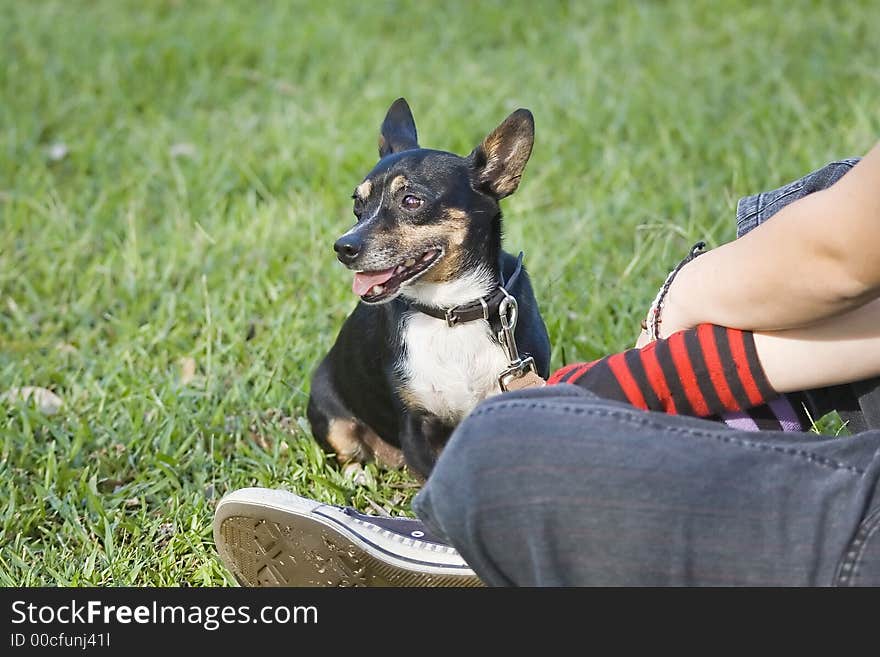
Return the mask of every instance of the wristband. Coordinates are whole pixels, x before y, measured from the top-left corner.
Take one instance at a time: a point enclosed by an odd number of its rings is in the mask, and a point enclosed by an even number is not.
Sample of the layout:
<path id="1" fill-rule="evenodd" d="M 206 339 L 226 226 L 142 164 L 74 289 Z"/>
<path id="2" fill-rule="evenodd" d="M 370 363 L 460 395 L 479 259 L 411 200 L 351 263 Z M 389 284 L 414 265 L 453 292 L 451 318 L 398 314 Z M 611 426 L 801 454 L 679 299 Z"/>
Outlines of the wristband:
<path id="1" fill-rule="evenodd" d="M 641 327 L 647 330 L 650 341 L 658 340 L 661 321 L 661 315 L 666 296 L 671 285 L 675 277 L 681 268 L 703 253 L 706 246 L 705 241 L 698 241 L 690 250 L 687 256 L 679 262 L 676 266 L 669 274 L 657 294 L 648 311 L 647 318 Z"/>

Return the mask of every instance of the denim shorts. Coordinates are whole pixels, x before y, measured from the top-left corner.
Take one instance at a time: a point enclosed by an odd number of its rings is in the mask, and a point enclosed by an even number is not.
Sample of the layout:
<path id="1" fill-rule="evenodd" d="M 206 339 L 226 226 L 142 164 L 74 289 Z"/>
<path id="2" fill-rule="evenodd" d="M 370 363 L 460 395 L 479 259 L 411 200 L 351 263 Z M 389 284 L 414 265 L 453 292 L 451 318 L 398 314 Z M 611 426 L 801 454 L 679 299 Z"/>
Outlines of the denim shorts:
<path id="1" fill-rule="evenodd" d="M 850 158 L 832 162 L 821 168 L 795 181 L 773 190 L 741 198 L 738 203 L 736 212 L 737 238 L 742 236 L 774 215 L 787 205 L 814 192 L 822 190 L 832 185 L 852 168 L 861 158 Z"/>

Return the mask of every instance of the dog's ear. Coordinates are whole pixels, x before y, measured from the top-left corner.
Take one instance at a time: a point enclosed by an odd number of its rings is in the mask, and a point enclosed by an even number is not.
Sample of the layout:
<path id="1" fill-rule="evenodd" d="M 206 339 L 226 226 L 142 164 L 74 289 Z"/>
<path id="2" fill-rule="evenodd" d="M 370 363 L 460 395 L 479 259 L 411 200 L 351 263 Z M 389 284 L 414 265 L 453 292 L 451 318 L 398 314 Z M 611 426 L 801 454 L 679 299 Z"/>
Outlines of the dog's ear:
<path id="1" fill-rule="evenodd" d="M 475 183 L 478 188 L 499 199 L 503 198 L 511 194 L 517 189 L 523 172 L 531 153 L 534 141 L 534 121 L 531 112 L 526 109 L 519 109 L 514 112 L 476 147 L 469 157 L 475 176 Z"/>
<path id="2" fill-rule="evenodd" d="M 419 148 L 415 123 L 410 108 L 404 98 L 398 98 L 390 107 L 382 124 L 379 139 L 379 154 L 381 159 L 392 153 Z"/>

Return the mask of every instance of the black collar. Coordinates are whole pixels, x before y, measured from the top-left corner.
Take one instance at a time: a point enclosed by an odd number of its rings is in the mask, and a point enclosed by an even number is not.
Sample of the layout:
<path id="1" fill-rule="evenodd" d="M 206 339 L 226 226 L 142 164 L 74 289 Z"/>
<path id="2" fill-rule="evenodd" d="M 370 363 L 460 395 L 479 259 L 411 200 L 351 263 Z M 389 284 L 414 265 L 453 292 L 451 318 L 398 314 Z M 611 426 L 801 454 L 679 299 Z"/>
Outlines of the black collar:
<path id="1" fill-rule="evenodd" d="M 481 319 L 487 320 L 492 327 L 501 326 L 498 317 L 498 310 L 501 303 L 507 296 L 515 296 L 514 289 L 522 269 L 523 252 L 520 252 L 516 262 L 516 266 L 509 278 L 505 282 L 503 272 L 500 273 L 501 280 L 492 292 L 486 296 L 473 301 L 450 308 L 443 308 L 423 304 L 413 300 L 406 300 L 409 307 L 430 316 L 446 321 L 449 327 Z"/>

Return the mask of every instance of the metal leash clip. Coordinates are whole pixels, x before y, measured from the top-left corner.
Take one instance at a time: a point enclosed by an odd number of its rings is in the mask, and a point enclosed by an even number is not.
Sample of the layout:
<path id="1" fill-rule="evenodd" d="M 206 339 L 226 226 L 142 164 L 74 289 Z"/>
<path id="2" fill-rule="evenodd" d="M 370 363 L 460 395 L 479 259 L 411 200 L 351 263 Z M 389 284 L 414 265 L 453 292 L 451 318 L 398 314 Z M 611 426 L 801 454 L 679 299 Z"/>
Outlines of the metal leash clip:
<path id="1" fill-rule="evenodd" d="M 515 335 L 515 329 L 518 317 L 518 305 L 516 299 L 503 288 L 500 288 L 505 295 L 499 306 L 499 315 L 502 329 L 498 334 L 498 339 L 509 361 L 509 366 L 500 374 L 498 381 L 502 391 L 508 391 L 510 383 L 525 376 L 530 371 L 538 375 L 534 359 L 530 356 L 521 357 L 516 344 Z"/>

